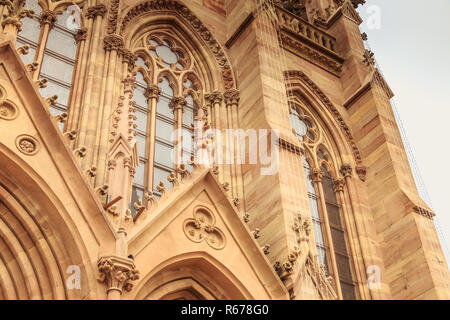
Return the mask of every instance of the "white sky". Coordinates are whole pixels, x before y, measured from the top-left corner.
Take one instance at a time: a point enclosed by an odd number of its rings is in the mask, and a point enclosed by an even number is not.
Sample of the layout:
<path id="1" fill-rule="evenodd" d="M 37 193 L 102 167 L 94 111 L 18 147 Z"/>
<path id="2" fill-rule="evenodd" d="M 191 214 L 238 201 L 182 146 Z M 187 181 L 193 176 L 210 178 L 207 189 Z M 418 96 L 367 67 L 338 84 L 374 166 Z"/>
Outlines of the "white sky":
<path id="1" fill-rule="evenodd" d="M 430 1 L 410 0 L 367 0 L 366 4 L 357 9 L 365 20 L 360 28 L 368 34 L 369 44 L 386 79 L 395 94 L 394 100 L 399 112 L 432 203 L 448 245 L 450 245 L 450 170 L 448 166 L 450 161 L 449 139 L 450 97 L 450 18 L 450 0 L 434 0 Z M 370 27 L 369 17 L 374 17 L 373 5 L 380 9 L 380 29 Z"/>

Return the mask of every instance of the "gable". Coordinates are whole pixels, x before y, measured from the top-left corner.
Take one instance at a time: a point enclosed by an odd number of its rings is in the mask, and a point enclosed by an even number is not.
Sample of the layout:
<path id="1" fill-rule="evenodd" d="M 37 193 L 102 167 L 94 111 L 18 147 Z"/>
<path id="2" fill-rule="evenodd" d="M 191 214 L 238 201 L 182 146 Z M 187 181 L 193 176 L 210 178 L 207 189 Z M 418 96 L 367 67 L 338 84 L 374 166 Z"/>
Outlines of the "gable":
<path id="1" fill-rule="evenodd" d="M 206 169 L 196 169 L 202 173 L 194 174 L 190 181 L 174 190 L 158 206 L 153 212 L 147 212 L 143 219 L 131 233 L 129 241 L 129 251 L 133 256 L 142 276 L 135 290 L 131 294 L 142 298 L 152 295 L 152 282 L 176 262 L 177 269 L 186 261 L 187 265 L 193 254 L 197 260 L 209 266 L 203 277 L 207 283 L 219 281 L 214 287 L 223 287 L 224 293 L 216 298 L 261 299 L 287 299 L 287 291 L 239 215 L 213 175 Z M 186 274 L 180 277 L 193 277 Z"/>

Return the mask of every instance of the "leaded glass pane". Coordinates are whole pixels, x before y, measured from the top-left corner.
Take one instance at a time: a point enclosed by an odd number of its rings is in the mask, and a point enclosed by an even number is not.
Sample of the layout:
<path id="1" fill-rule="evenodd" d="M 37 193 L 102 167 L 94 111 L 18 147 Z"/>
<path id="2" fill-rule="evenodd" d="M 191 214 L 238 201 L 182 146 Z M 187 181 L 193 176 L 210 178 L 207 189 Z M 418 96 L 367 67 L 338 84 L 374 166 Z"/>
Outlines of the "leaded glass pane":
<path id="1" fill-rule="evenodd" d="M 19 34 L 19 37 L 27 39 L 29 41 L 36 43 L 38 42 L 40 33 L 40 22 L 31 18 L 23 18 L 22 21 L 22 30 Z"/>
<path id="2" fill-rule="evenodd" d="M 146 137 L 140 134 L 139 133 L 136 137 L 139 157 L 145 158 L 146 156 Z"/>
<path id="3" fill-rule="evenodd" d="M 54 78 L 64 82 L 70 84 L 72 79 L 73 65 L 58 59 L 49 55 L 45 55 L 43 61 L 42 69 L 41 72 L 44 77 L 46 75 Z"/>
<path id="4" fill-rule="evenodd" d="M 157 118 L 156 123 L 156 136 L 161 139 L 165 140 L 167 142 L 171 143 L 174 139 L 173 140 L 174 132 L 174 128 L 173 124 L 168 123 Z"/>
<path id="5" fill-rule="evenodd" d="M 169 103 L 168 99 L 165 98 L 161 96 L 157 104 L 157 113 L 162 115 L 168 118 L 173 120 L 174 119 L 174 115 L 172 110 L 169 106 L 170 101 Z"/>
<path id="6" fill-rule="evenodd" d="M 170 86 L 170 82 L 169 81 L 165 76 L 159 84 L 158 84 L 162 94 L 169 97 L 173 97 L 173 90 Z"/>
<path id="7" fill-rule="evenodd" d="M 137 87 L 134 91 L 133 99 L 136 103 L 138 105 L 145 109 L 149 108 L 148 107 L 147 99 L 145 96 L 145 89 L 141 88 L 142 87 Z"/>
<path id="8" fill-rule="evenodd" d="M 47 45 L 47 49 L 51 50 L 57 53 L 74 60 L 76 55 L 76 45 L 75 40 L 72 34 L 60 31 L 59 29 L 52 29 L 49 34 L 48 39 Z"/>
<path id="9" fill-rule="evenodd" d="M 140 186 L 144 186 L 145 184 L 145 164 L 144 162 L 140 162 L 138 166 L 136 167 L 136 171 L 134 179 L 134 183 L 140 185 Z"/>
<path id="10" fill-rule="evenodd" d="M 192 126 L 190 125 L 194 123 L 194 114 L 193 110 L 186 107 L 183 111 L 183 126 L 189 126 L 187 127 Z"/>
<path id="11" fill-rule="evenodd" d="M 163 165 L 167 167 L 172 167 L 173 165 L 174 150 L 173 147 L 170 147 L 166 145 L 156 142 L 155 145 L 155 162 L 161 165 Z"/>

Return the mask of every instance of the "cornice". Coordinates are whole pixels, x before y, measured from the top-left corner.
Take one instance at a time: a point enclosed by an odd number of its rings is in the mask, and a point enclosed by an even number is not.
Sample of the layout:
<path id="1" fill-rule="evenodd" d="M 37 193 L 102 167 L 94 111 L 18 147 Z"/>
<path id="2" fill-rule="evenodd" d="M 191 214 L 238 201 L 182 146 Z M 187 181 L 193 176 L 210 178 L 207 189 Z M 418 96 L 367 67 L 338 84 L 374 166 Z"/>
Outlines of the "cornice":
<path id="1" fill-rule="evenodd" d="M 283 28 L 282 27 L 281 36 L 281 44 L 283 48 L 329 72 L 338 77 L 341 76 L 344 59 L 338 55 L 330 51 L 328 52 L 323 48 L 319 47 L 310 40 Z"/>

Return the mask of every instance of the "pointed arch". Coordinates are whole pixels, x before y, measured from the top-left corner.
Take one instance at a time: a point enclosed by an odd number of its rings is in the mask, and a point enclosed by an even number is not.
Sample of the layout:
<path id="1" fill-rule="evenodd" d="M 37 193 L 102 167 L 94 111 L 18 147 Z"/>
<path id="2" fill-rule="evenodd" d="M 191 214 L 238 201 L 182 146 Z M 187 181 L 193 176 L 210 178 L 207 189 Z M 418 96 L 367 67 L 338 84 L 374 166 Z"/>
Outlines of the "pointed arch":
<path id="1" fill-rule="evenodd" d="M 7 299 L 79 299 L 87 297 L 94 298 L 97 290 L 95 271 L 89 263 L 90 259 L 88 250 L 76 225 L 56 195 L 37 174 L 26 163 L 0 144 L 0 297 Z M 70 265 L 80 267 L 81 285 L 80 289 L 71 290 L 67 285 L 67 280 L 72 271 L 68 273 Z M 14 171 L 14 175 L 9 174 Z"/>
<path id="2" fill-rule="evenodd" d="M 322 91 L 306 74 L 301 71 L 286 71 L 285 76 L 290 92 L 301 92 L 303 97 L 309 100 L 311 106 L 319 105 L 323 108 L 316 108 L 315 110 L 325 124 L 328 124 L 327 129 L 331 131 L 331 135 L 335 140 L 335 146 L 338 150 L 340 155 L 343 156 L 351 154 L 356 165 L 361 165 L 363 160 L 362 155 L 356 143 L 350 128 L 346 123 L 343 117 L 326 95 Z"/>
<path id="3" fill-rule="evenodd" d="M 161 1 L 151 0 L 140 3 L 128 10 L 119 22 L 120 28 L 120 34 L 124 39 L 125 48 L 129 48 L 133 46 L 133 41 L 141 35 L 151 30 L 161 29 L 161 25 L 168 26 L 182 38 L 189 39 L 185 43 L 194 54 L 197 55 L 197 60 L 200 64 L 201 72 L 207 74 L 208 78 L 205 84 L 205 90 L 211 92 L 217 90 L 235 88 L 234 74 L 228 59 L 224 51 L 219 43 L 205 25 L 192 13 L 190 9 L 180 2 L 172 0 L 168 1 Z"/>
<path id="4" fill-rule="evenodd" d="M 199 299 L 242 300 L 251 300 L 253 298 L 249 292 L 232 272 L 227 269 L 223 264 L 205 252 L 191 252 L 176 256 L 162 263 L 143 277 L 140 285 L 135 289 L 136 295 L 133 299 L 164 299 L 168 297 L 175 298 L 189 294 L 196 295 Z"/>

